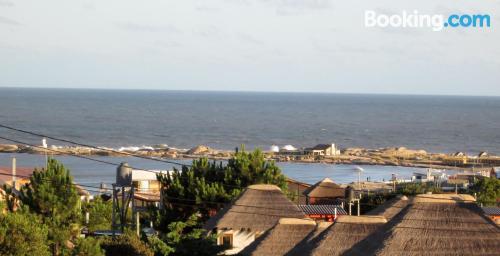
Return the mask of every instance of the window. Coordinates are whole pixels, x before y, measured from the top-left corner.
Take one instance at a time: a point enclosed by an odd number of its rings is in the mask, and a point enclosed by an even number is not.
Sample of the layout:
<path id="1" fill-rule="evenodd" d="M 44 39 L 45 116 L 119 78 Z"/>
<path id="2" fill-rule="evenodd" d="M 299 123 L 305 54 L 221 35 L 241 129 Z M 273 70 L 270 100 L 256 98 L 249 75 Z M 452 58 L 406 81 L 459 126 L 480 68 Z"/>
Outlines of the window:
<path id="1" fill-rule="evenodd" d="M 228 248 L 232 248 L 233 246 L 233 235 L 231 234 L 223 234 L 221 238 L 220 239 L 220 245 L 226 246 Z"/>

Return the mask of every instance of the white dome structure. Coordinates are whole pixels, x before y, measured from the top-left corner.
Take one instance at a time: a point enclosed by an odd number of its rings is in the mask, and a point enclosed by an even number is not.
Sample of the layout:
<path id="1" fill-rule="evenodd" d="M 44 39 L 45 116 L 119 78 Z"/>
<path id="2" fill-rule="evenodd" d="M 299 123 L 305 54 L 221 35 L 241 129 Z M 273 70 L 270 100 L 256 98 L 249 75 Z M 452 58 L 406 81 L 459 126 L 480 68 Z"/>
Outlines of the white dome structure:
<path id="1" fill-rule="evenodd" d="M 281 146 L 281 150 L 286 151 L 294 151 L 298 149 L 296 148 L 292 145 L 286 145 L 282 147 Z"/>
<path id="2" fill-rule="evenodd" d="M 269 150 L 271 150 L 269 151 L 275 153 L 279 152 L 279 147 L 276 145 L 272 145 Z"/>

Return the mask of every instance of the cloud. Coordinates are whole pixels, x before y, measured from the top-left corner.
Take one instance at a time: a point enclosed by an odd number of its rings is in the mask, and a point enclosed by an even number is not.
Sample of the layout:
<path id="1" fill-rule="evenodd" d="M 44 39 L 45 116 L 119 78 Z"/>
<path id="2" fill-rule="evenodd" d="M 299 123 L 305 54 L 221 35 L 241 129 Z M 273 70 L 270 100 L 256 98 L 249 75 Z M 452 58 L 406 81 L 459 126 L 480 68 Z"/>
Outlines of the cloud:
<path id="1" fill-rule="evenodd" d="M 95 4 L 90 2 L 87 2 L 82 4 L 82 8 L 85 10 L 92 11 L 96 10 L 96 6 Z"/>
<path id="2" fill-rule="evenodd" d="M 146 24 L 130 23 L 120 23 L 116 26 L 121 29 L 130 31 L 147 32 L 163 32 L 167 33 L 178 34 L 182 33 L 182 31 L 172 25 L 150 25 Z"/>
<path id="3" fill-rule="evenodd" d="M 14 5 L 14 3 L 9 1 L 0 0 L 0 6 L 3 7 L 13 7 Z"/>
<path id="4" fill-rule="evenodd" d="M 20 25 L 22 24 L 18 22 L 9 18 L 4 17 L 0 16 L 0 24 L 13 25 Z"/>
<path id="5" fill-rule="evenodd" d="M 206 25 L 208 26 L 203 26 L 196 29 L 194 31 L 195 34 L 200 36 L 208 38 L 213 37 L 217 37 L 221 34 L 220 33 L 219 29 L 215 26 L 211 25 Z"/>
<path id="6" fill-rule="evenodd" d="M 195 10 L 202 12 L 207 12 L 212 13 L 221 11 L 220 10 L 220 8 L 206 5 L 200 5 L 195 7 Z"/>
<path id="7" fill-rule="evenodd" d="M 294 15 L 300 15 L 310 11 L 319 11 L 328 10 L 332 8 L 332 0 L 260 0 L 263 2 L 275 6 L 277 15 L 287 16 Z"/>
<path id="8" fill-rule="evenodd" d="M 256 38 L 251 35 L 243 33 L 239 33 L 237 36 L 237 38 L 244 42 L 245 42 L 258 45 L 263 45 L 266 44 L 262 41 Z"/>
<path id="9" fill-rule="evenodd" d="M 170 48 L 179 47 L 183 45 L 180 42 L 176 41 L 156 41 L 154 44 L 159 47 L 162 48 Z"/>

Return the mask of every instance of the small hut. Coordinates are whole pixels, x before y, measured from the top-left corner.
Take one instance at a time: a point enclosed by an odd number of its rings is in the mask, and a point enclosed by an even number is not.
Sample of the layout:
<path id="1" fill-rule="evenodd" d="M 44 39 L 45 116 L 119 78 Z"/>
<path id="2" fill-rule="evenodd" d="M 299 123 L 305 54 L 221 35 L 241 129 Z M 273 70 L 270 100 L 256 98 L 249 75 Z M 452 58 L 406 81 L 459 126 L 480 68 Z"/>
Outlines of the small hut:
<path id="1" fill-rule="evenodd" d="M 298 244 L 316 229 L 316 222 L 309 219 L 281 218 L 275 226 L 260 237 L 257 240 L 240 252 L 240 255 L 286 255 Z"/>
<path id="2" fill-rule="evenodd" d="M 226 254 L 236 254 L 255 240 L 259 236 L 271 228 L 278 222 L 280 218 L 306 218 L 305 214 L 282 193 L 281 189 L 274 185 L 263 184 L 249 186 L 233 203 L 228 205 L 207 221 L 204 227 L 207 231 L 218 234 L 218 244 L 227 246 L 231 248 L 225 251 Z"/>
<path id="3" fill-rule="evenodd" d="M 344 198 L 345 194 L 345 189 L 341 187 L 330 179 L 326 178 L 315 184 L 306 191 L 305 192 L 307 199 L 307 204 L 335 204 L 338 198 Z"/>

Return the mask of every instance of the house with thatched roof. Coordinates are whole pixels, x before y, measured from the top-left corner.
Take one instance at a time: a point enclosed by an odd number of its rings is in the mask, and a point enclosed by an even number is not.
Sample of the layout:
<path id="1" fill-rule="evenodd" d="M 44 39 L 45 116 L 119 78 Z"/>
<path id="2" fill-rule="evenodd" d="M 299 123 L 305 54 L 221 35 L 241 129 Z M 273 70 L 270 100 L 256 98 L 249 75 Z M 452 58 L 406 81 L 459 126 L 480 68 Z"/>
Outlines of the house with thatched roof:
<path id="1" fill-rule="evenodd" d="M 307 204 L 335 204 L 338 199 L 345 197 L 345 188 L 343 188 L 339 185 L 335 183 L 329 178 L 325 178 L 318 182 L 304 192 L 306 195 L 307 200 Z"/>
<path id="2" fill-rule="evenodd" d="M 372 255 L 497 255 L 500 250 L 500 230 L 492 221 L 482 214 L 481 210 L 470 195 L 457 195 L 451 194 L 429 195 L 419 195 L 392 219 L 365 238 L 351 247 L 343 255 L 360 255 L 360 253 Z"/>
<path id="3" fill-rule="evenodd" d="M 306 218 L 305 214 L 283 194 L 280 188 L 274 185 L 263 184 L 252 185 L 245 189 L 235 201 L 222 209 L 214 216 L 208 220 L 204 227 L 208 232 L 217 234 L 218 238 L 218 244 L 227 246 L 231 248 L 225 251 L 226 254 L 236 254 L 251 243 L 262 234 L 276 225 L 280 218 Z"/>
<path id="4" fill-rule="evenodd" d="M 286 255 L 299 243 L 316 230 L 316 222 L 312 220 L 308 219 L 286 218 L 282 218 L 272 229 L 266 232 L 250 245 L 240 252 L 240 255 Z"/>

